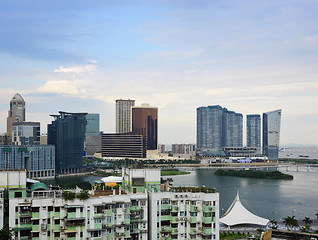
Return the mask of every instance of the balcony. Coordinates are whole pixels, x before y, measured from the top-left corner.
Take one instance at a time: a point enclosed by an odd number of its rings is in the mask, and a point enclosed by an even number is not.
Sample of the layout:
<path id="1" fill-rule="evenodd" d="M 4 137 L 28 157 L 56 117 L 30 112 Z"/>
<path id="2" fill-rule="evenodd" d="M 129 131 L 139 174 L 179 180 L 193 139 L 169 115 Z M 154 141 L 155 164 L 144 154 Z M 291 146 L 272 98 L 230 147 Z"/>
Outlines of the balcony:
<path id="1" fill-rule="evenodd" d="M 32 225 L 32 232 L 39 232 L 40 230 L 40 226 L 38 225 Z"/>
<path id="2" fill-rule="evenodd" d="M 75 219 L 76 217 L 76 212 L 69 212 L 71 213 L 67 213 L 67 218 L 70 219 Z"/>
<path id="3" fill-rule="evenodd" d="M 171 217 L 171 223 L 178 223 L 178 217 Z"/>
<path id="4" fill-rule="evenodd" d="M 196 223 L 197 221 L 197 217 L 195 216 L 196 217 L 192 216 L 194 217 L 190 217 L 189 221 L 191 222 L 189 223 Z"/>
<path id="5" fill-rule="evenodd" d="M 21 217 L 31 217 L 32 216 L 32 212 L 31 211 L 29 212 L 20 212 L 19 215 Z"/>
<path id="6" fill-rule="evenodd" d="M 39 219 L 39 214 L 40 216 L 39 212 L 36 212 L 32 213 L 32 220 L 35 219 Z"/>
<path id="7" fill-rule="evenodd" d="M 103 218 L 103 214 L 101 213 L 96 213 L 95 215 L 94 213 L 94 218 Z"/>
<path id="8" fill-rule="evenodd" d="M 161 232 L 171 232 L 172 230 L 173 229 L 169 226 L 162 226 L 161 228 Z"/>
<path id="9" fill-rule="evenodd" d="M 179 233 L 179 229 L 177 228 L 172 228 L 172 234 L 178 234 Z"/>
<path id="10" fill-rule="evenodd" d="M 166 210 L 171 209 L 171 205 L 169 204 L 162 204 L 161 206 L 161 210 Z"/>
<path id="11" fill-rule="evenodd" d="M 60 217 L 60 212 L 54 212 L 53 218 L 55 218 L 59 219 Z"/>
<path id="12" fill-rule="evenodd" d="M 212 217 L 203 217 L 202 220 L 203 223 L 208 223 L 206 224 L 212 223 Z"/>
<path id="13" fill-rule="evenodd" d="M 161 215 L 160 220 L 163 221 L 170 221 L 171 219 L 171 215 Z"/>
<path id="14" fill-rule="evenodd" d="M 212 233 L 212 228 L 205 228 L 205 226 L 202 230 L 202 234 L 209 235 L 213 234 Z"/>
<path id="15" fill-rule="evenodd" d="M 140 207 L 138 206 L 131 206 L 130 209 L 130 211 L 139 211 L 140 209 Z"/>
<path id="16" fill-rule="evenodd" d="M 213 211 L 213 207 L 209 206 L 202 206 L 202 211 L 205 212 L 212 212 Z"/>
<path id="17" fill-rule="evenodd" d="M 172 206 L 171 209 L 172 212 L 178 212 L 179 211 L 179 207 L 177 206 Z"/>
<path id="18" fill-rule="evenodd" d="M 190 228 L 190 234 L 196 234 L 197 233 L 197 229 L 195 228 Z"/>

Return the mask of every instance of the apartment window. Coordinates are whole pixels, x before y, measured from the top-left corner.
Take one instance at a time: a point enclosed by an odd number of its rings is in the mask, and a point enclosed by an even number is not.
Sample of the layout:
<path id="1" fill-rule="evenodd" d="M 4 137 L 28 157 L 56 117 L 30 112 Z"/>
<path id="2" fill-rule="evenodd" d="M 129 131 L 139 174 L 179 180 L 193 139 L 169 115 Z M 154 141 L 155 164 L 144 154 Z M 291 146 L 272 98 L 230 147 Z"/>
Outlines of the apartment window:
<path id="1" fill-rule="evenodd" d="M 61 224 L 60 223 L 60 219 L 56 219 L 55 221 L 54 219 L 54 224 L 57 225 Z"/>
<path id="2" fill-rule="evenodd" d="M 91 233 L 91 237 L 101 237 L 101 231 L 94 231 L 92 232 Z"/>
<path id="3" fill-rule="evenodd" d="M 94 220 L 95 224 L 99 224 L 102 223 L 102 219 L 96 219 Z"/>
<path id="4" fill-rule="evenodd" d="M 32 207 L 32 212 L 39 212 L 39 207 Z"/>
<path id="5" fill-rule="evenodd" d="M 48 206 L 48 211 L 53 211 L 53 206 Z"/>
<path id="6" fill-rule="evenodd" d="M 15 192 L 14 195 L 15 198 L 21 198 L 22 196 L 22 192 Z"/>
<path id="7" fill-rule="evenodd" d="M 54 211 L 56 212 L 60 212 L 60 207 L 55 207 Z"/>

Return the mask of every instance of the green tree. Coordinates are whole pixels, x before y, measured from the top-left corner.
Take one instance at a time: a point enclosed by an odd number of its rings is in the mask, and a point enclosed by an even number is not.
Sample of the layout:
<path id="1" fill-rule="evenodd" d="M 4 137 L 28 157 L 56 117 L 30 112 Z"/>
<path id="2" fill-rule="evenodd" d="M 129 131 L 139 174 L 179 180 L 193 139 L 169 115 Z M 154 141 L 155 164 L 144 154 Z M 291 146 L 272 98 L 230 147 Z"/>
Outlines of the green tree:
<path id="1" fill-rule="evenodd" d="M 63 194 L 63 198 L 66 200 L 70 200 L 71 201 L 75 199 L 76 195 L 74 192 L 66 191 L 64 191 Z"/>
<path id="2" fill-rule="evenodd" d="M 274 218 L 270 220 L 272 230 L 273 229 L 277 229 L 278 228 L 278 224 L 276 220 Z"/>
<path id="3" fill-rule="evenodd" d="M 87 190 L 83 190 L 75 196 L 77 197 L 77 198 L 81 200 L 85 200 L 89 198 L 89 194 Z"/>
<path id="4" fill-rule="evenodd" d="M 10 229 L 8 225 L 5 225 L 0 231 L 0 240 L 7 240 L 11 239 L 14 235 L 14 233 L 12 229 Z"/>

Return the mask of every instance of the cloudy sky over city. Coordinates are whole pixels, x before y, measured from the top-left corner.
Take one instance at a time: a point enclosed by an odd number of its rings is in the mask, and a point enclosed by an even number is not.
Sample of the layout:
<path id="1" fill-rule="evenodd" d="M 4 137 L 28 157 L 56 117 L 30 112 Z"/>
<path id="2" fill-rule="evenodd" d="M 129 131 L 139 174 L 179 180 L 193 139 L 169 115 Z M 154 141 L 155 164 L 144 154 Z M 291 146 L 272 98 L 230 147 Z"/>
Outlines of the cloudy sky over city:
<path id="1" fill-rule="evenodd" d="M 10 99 L 18 92 L 25 98 L 27 111 L 27 121 L 41 121 L 41 132 L 46 133 L 46 124 L 51 121 L 50 115 L 60 111 L 101 113 L 101 131 L 115 132 L 115 99 L 136 99 L 136 105 L 148 103 L 159 108 L 159 143 L 196 143 L 196 108 L 200 106 L 218 105 L 243 114 L 261 114 L 270 110 L 282 109 L 281 143 L 317 144 L 318 123 L 318 2 L 314 0 L 261 0 L 257 1 L 237 0 L 176 0 L 172 1 L 92 0 L 16 1 L 2 0 L 0 4 L 0 131 L 5 132 Z"/>

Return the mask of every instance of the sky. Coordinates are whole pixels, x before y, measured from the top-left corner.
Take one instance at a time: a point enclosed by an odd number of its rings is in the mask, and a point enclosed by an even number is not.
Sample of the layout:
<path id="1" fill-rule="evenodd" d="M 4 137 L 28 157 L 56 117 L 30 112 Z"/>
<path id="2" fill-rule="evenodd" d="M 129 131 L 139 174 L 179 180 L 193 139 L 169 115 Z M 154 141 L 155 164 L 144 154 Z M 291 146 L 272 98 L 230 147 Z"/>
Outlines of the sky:
<path id="1" fill-rule="evenodd" d="M 10 101 L 15 93 L 20 93 L 26 101 L 26 121 L 41 121 L 41 132 L 46 134 L 47 124 L 53 120 L 49 115 L 61 111 L 99 113 L 103 132 L 115 132 L 115 99 L 136 99 L 136 106 L 146 102 L 159 108 L 159 144 L 196 143 L 196 108 L 201 106 L 218 105 L 244 115 L 244 126 L 246 114 L 258 114 L 282 108 L 281 144 L 318 144 L 318 1 L 314 0 L 222 0 L 162 0 L 158 1 L 120 0 L 47 0 L 1 0 L 0 8 L 0 132 L 6 132 L 6 121 Z"/>

